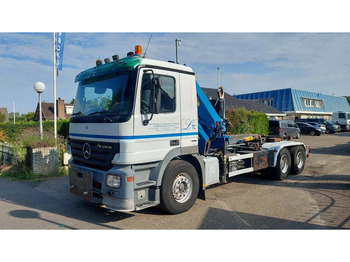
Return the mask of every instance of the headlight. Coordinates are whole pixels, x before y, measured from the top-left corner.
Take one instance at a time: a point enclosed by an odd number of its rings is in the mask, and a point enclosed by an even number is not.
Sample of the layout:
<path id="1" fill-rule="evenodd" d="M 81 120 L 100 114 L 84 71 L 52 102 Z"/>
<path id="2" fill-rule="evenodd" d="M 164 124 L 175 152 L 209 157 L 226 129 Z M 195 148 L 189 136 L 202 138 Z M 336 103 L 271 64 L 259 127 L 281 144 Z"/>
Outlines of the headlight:
<path id="1" fill-rule="evenodd" d="M 121 177 L 116 175 L 107 175 L 106 181 L 106 185 L 110 187 L 119 188 L 121 185 Z"/>

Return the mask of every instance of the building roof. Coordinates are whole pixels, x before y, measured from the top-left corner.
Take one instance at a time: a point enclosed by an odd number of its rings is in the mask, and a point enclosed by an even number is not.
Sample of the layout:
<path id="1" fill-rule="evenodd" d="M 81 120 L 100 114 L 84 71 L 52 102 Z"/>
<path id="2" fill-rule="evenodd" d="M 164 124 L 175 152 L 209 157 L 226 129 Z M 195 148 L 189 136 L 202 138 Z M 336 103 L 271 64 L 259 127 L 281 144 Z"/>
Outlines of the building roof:
<path id="1" fill-rule="evenodd" d="M 239 99 L 235 97 L 230 95 L 225 92 L 225 106 L 227 111 L 231 108 L 239 108 L 244 107 L 247 111 L 253 110 L 259 112 L 264 113 L 268 115 L 282 116 L 286 115 L 281 111 L 271 106 L 265 104 L 259 101 L 255 101 Z M 218 95 L 217 94 L 217 89 L 207 88 L 202 88 L 204 92 L 210 100 L 211 99 L 217 99 Z"/>
<path id="2" fill-rule="evenodd" d="M 54 120 L 54 103 L 52 103 L 42 102 L 42 116 L 43 120 Z M 37 106 L 34 117 L 34 121 L 38 121 L 39 119 L 39 104 L 37 104 Z M 65 114 L 65 118 L 70 118 L 71 116 L 71 114 Z M 64 104 L 64 106 L 72 106 L 75 104 Z M 58 114 L 58 109 L 57 112 Z"/>
<path id="3" fill-rule="evenodd" d="M 275 108 L 285 112 L 291 112 L 302 113 L 306 112 L 311 113 L 330 113 L 340 111 L 350 111 L 350 107 L 345 97 L 332 96 L 319 93 L 300 90 L 288 88 L 288 89 L 273 90 L 267 91 L 244 94 L 236 95 L 237 98 L 242 99 L 256 100 L 271 99 L 273 100 L 272 105 Z M 322 101 L 323 105 L 321 106 L 307 106 L 305 100 Z"/>

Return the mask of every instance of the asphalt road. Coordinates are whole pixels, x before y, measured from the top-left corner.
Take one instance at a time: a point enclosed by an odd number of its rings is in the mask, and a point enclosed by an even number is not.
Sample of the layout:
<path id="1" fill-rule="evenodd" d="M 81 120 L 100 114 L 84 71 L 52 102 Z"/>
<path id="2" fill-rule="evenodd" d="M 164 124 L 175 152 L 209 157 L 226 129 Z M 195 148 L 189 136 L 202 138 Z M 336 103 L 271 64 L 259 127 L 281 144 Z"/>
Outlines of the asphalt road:
<path id="1" fill-rule="evenodd" d="M 137 212 L 122 213 L 108 210 L 85 201 L 68 192 L 68 177 L 53 178 L 41 183 L 14 181 L 10 181 L 0 178 L 0 229 L 55 229 L 59 230 L 70 229 L 350 229 L 350 133 L 339 133 L 334 135 L 324 135 L 320 137 L 302 136 L 300 140 L 312 146 L 312 156 L 308 160 L 303 174 L 296 176 L 290 176 L 288 180 L 282 181 L 276 181 L 265 178 L 258 174 L 246 174 L 231 178 L 228 184 L 217 186 L 206 190 L 206 200 L 197 199 L 196 203 L 188 212 L 177 215 L 168 215 L 156 207 Z"/>

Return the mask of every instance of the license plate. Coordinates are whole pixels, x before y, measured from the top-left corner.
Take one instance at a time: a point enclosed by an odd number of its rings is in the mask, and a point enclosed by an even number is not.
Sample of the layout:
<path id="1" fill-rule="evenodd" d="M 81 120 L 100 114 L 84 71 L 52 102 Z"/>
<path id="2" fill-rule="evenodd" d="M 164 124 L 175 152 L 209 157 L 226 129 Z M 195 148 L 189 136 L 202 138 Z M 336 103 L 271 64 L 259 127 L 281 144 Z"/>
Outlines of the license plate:
<path id="1" fill-rule="evenodd" d="M 69 184 L 70 192 L 77 195 L 81 196 L 86 200 L 90 202 L 92 202 L 93 190 L 92 191 L 93 183 L 93 175 L 90 173 L 83 173 L 75 171 L 73 171 L 69 173 Z"/>

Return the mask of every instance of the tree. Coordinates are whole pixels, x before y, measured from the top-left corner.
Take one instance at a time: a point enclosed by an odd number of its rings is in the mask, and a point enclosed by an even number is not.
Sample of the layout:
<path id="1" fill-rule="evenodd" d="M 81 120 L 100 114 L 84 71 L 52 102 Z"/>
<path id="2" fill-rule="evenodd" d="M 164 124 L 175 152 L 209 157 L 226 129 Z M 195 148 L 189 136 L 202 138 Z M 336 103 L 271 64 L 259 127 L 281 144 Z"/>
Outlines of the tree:
<path id="1" fill-rule="evenodd" d="M 16 122 L 29 122 L 34 120 L 34 116 L 35 114 L 34 112 L 30 112 L 26 114 L 22 114 L 20 117 L 17 112 L 16 115 Z M 13 115 L 12 113 L 12 117 L 9 118 L 12 123 L 13 120 Z"/>
<path id="2" fill-rule="evenodd" d="M 345 96 L 345 97 L 347 100 L 350 106 L 350 96 Z"/>

